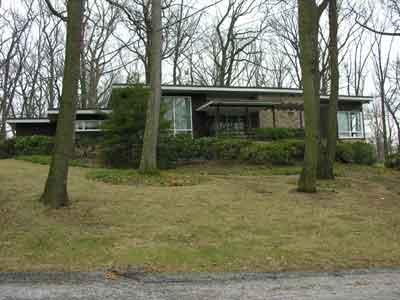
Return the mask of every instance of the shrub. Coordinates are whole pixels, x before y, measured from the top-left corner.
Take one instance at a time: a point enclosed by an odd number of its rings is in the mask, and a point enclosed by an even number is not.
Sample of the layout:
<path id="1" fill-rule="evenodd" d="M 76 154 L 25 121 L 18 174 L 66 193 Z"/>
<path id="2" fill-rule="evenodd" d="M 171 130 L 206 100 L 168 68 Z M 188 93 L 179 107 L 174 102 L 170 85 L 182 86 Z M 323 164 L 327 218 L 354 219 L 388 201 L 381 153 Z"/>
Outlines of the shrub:
<path id="1" fill-rule="evenodd" d="M 105 166 L 119 168 L 138 168 L 141 155 L 141 148 L 145 126 L 146 112 L 148 99 L 150 95 L 150 90 L 144 86 L 138 85 L 137 86 L 113 90 L 110 102 L 110 106 L 112 109 L 112 113 L 108 115 L 107 120 L 103 123 L 104 135 L 104 139 L 100 151 L 100 157 L 101 161 Z M 168 128 L 170 124 L 163 118 L 165 111 L 163 108 L 160 117 L 160 131 L 164 130 Z"/>
<path id="2" fill-rule="evenodd" d="M 52 137 L 35 135 L 33 136 L 21 137 L 17 137 L 15 141 L 15 155 L 51 155 L 53 148 L 53 141 Z"/>
<path id="3" fill-rule="evenodd" d="M 336 151 L 336 160 L 345 163 L 353 163 L 365 165 L 371 165 L 375 163 L 377 159 L 376 154 L 374 147 L 370 144 L 363 142 L 357 142 L 353 143 L 338 143 Z"/>
<path id="4" fill-rule="evenodd" d="M 270 143 L 253 143 L 248 147 L 241 153 L 241 159 L 242 159 L 251 163 L 260 164 L 285 165 L 291 165 L 298 161 L 301 161 L 304 155 L 304 142 L 295 140 L 291 141 L 287 141 L 278 142 Z"/>
<path id="5" fill-rule="evenodd" d="M 92 134 L 90 135 L 77 135 L 75 141 L 74 154 L 74 158 L 79 159 L 89 159 L 93 160 L 97 157 L 98 153 L 99 144 L 101 144 L 103 139 L 103 135 L 96 135 Z"/>
<path id="6" fill-rule="evenodd" d="M 338 143 L 336 147 L 336 160 L 340 162 L 347 163 L 353 163 L 354 161 L 354 151 L 351 143 Z"/>
<path id="7" fill-rule="evenodd" d="M 385 167 L 395 169 L 400 170 L 400 152 L 396 152 L 398 153 L 391 154 L 385 162 Z"/>
<path id="8" fill-rule="evenodd" d="M 305 135 L 304 130 L 305 129 L 295 128 L 256 128 L 258 129 L 254 129 L 253 136 L 254 134 L 254 139 L 258 140 L 267 141 L 271 141 L 289 139 L 303 139 Z"/>
<path id="9" fill-rule="evenodd" d="M 158 163 L 161 169 L 165 169 L 173 167 L 180 161 L 186 161 L 202 159 L 207 159 L 207 160 L 215 158 L 216 156 L 213 146 L 218 139 L 216 138 L 205 138 L 193 139 L 192 135 L 183 134 L 174 136 L 170 135 L 163 135 L 160 139 L 158 146 Z"/>
<path id="10" fill-rule="evenodd" d="M 139 165 L 134 163 L 134 157 L 132 153 L 133 149 L 133 145 L 119 144 L 105 144 L 101 146 L 101 150 L 99 154 L 99 159 L 102 165 L 108 167 L 125 169 L 123 168 L 137 168 Z"/>
<path id="11" fill-rule="evenodd" d="M 219 139 L 212 143 L 211 151 L 213 152 L 213 157 L 218 159 L 225 160 L 234 160 L 239 158 L 240 154 L 243 150 L 245 148 L 251 144 L 252 142 L 247 140 L 235 139 Z"/>
<path id="12" fill-rule="evenodd" d="M 7 139 L 9 140 L 0 141 L 0 159 L 5 159 L 13 157 L 15 154 L 15 139 Z"/>
<path id="13" fill-rule="evenodd" d="M 216 154 L 214 150 L 214 145 L 219 139 L 215 137 L 204 137 L 202 138 L 194 139 L 194 143 L 196 144 L 196 148 L 198 152 L 196 158 L 199 159 L 203 159 L 210 160 L 216 158 Z"/>
<path id="14" fill-rule="evenodd" d="M 363 142 L 357 142 L 352 144 L 354 153 L 354 161 L 356 164 L 369 165 L 376 163 L 377 159 L 376 151 L 375 150 L 373 146 L 373 145 Z"/>

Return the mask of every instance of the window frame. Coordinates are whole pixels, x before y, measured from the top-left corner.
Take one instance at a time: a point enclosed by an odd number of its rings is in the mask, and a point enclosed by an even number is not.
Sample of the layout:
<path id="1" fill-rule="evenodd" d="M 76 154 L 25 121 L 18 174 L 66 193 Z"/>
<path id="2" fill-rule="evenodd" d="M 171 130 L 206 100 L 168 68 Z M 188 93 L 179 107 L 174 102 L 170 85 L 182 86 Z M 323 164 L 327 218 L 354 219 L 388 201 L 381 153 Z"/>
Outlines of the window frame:
<path id="1" fill-rule="evenodd" d="M 171 98 L 172 100 L 172 118 L 171 123 L 172 121 L 173 128 L 172 128 L 168 130 L 172 131 L 174 136 L 181 133 L 190 134 L 193 138 L 193 121 L 192 102 L 192 98 L 189 96 L 162 96 L 163 99 L 167 98 Z M 191 128 L 179 129 L 176 128 L 176 99 L 178 98 L 182 98 L 186 100 L 184 101 L 189 101 L 189 113 L 190 121 Z"/>
<path id="2" fill-rule="evenodd" d="M 90 129 L 85 128 L 88 126 L 86 126 L 87 122 L 95 122 L 99 125 L 96 127 L 100 127 L 104 120 L 75 120 L 74 127 L 75 132 L 97 132 L 104 131 L 100 128 Z M 77 128 L 77 124 L 82 124 L 81 128 Z"/>
<path id="3" fill-rule="evenodd" d="M 345 111 L 338 111 L 337 116 L 337 120 L 338 126 L 337 130 L 338 130 L 337 134 L 339 139 L 365 139 L 364 119 L 364 115 L 362 109 L 361 111 L 355 110 L 347 110 Z M 343 132 L 345 131 L 340 132 L 339 123 L 339 114 L 342 113 L 346 114 L 347 118 L 347 124 L 349 129 L 351 130 Z M 360 131 L 356 130 L 353 130 L 352 122 L 351 118 L 351 114 L 356 114 L 360 115 L 360 123 L 361 129 Z M 343 133 L 349 134 L 347 135 L 343 135 Z M 356 135 L 353 134 L 358 134 Z"/>

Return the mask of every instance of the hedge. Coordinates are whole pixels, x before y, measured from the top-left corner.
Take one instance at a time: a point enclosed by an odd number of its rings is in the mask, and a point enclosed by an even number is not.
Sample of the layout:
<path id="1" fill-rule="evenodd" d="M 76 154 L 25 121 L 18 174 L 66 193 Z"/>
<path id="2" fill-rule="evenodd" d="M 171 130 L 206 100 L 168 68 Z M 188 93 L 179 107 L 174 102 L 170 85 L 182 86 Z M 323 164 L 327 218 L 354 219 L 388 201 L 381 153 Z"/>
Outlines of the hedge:
<path id="1" fill-rule="evenodd" d="M 209 137 L 193 139 L 191 135 L 161 135 L 158 144 L 158 164 L 161 169 L 174 168 L 180 161 L 207 160 L 232 160 L 258 164 L 285 165 L 291 165 L 302 161 L 304 154 L 304 141 L 294 139 L 265 142 L 254 141 L 235 138 L 217 138 Z M 102 150 L 98 151 L 95 140 L 88 141 L 81 139 L 76 153 L 82 152 L 88 157 L 96 154 L 103 166 L 117 168 L 137 168 L 140 162 L 141 154 L 141 145 L 136 143 L 132 145 L 122 144 L 103 145 Z M 51 154 L 53 146 L 52 138 L 44 136 L 33 136 L 29 137 L 21 137 L 0 143 L 0 158 L 8 158 L 13 156 L 30 155 L 47 155 Z M 336 160 L 345 163 L 352 163 L 370 165 L 376 162 L 376 154 L 373 146 L 369 144 L 360 142 L 350 143 L 339 143 L 337 145 Z M 386 163 L 389 167 L 400 165 L 400 158 L 397 154 Z M 89 144 L 90 152 L 84 145 Z"/>
<path id="2" fill-rule="evenodd" d="M 278 165 L 290 165 L 303 161 L 305 145 L 303 140 L 289 139 L 291 140 L 280 140 L 272 142 L 258 142 L 240 139 L 228 138 L 205 138 L 193 139 L 189 136 L 178 136 L 176 137 L 170 137 L 162 142 L 159 147 L 159 160 L 166 162 L 173 162 L 172 165 L 181 160 L 205 159 L 208 160 L 232 160 L 245 161 L 250 163 L 254 163 Z M 374 147 L 370 144 L 361 142 L 353 143 L 338 143 L 336 157 L 337 161 L 345 163 L 353 163 L 367 165 L 373 165 L 376 161 L 376 155 Z"/>
<path id="3" fill-rule="evenodd" d="M 20 137 L 15 138 L 15 155 L 51 155 L 53 148 L 53 141 L 52 137 L 35 135 L 34 136 Z"/>
<path id="4" fill-rule="evenodd" d="M 373 145 L 367 143 L 361 142 L 355 142 L 353 143 L 338 143 L 336 151 L 336 160 L 340 162 L 347 163 L 352 163 L 364 165 L 371 165 L 377 162 L 377 157 L 376 152 Z"/>
<path id="5" fill-rule="evenodd" d="M 400 170 L 400 152 L 389 155 L 388 159 L 386 160 L 385 165 L 387 168 L 391 168 L 393 169 Z"/>
<path id="6" fill-rule="evenodd" d="M 0 159 L 6 159 L 15 156 L 15 140 L 13 139 L 6 139 L 8 140 L 0 141 Z"/>
<path id="7" fill-rule="evenodd" d="M 296 128 L 258 128 L 253 130 L 253 137 L 255 140 L 266 141 L 272 141 L 290 139 L 302 139 L 306 136 L 305 135 L 304 129 Z"/>
<path id="8" fill-rule="evenodd" d="M 291 165 L 302 160 L 304 155 L 304 142 L 297 140 L 289 140 L 287 141 L 283 141 L 271 143 L 253 143 L 248 147 L 244 149 L 241 154 L 241 159 L 248 162 L 252 163 L 261 164 L 284 165 Z"/>

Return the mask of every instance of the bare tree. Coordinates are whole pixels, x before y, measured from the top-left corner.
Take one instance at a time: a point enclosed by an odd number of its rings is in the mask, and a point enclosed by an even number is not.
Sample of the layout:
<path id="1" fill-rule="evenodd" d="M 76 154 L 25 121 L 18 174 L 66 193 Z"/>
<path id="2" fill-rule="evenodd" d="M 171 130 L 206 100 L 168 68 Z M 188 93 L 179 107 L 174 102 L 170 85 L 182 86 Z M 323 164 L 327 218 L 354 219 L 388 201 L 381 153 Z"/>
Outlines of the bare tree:
<path id="1" fill-rule="evenodd" d="M 120 42 L 124 46 L 124 50 L 134 55 L 142 64 L 145 76 L 145 83 L 150 85 L 151 73 L 151 36 L 152 30 L 151 5 L 151 1 L 145 0 L 135 0 L 127 2 L 121 2 L 117 0 L 105 0 L 108 2 L 118 8 L 123 12 L 124 19 L 123 21 L 130 33 L 130 36 L 128 40 L 116 34 L 114 35 Z M 168 28 L 176 22 L 171 12 L 173 7 L 172 0 L 163 0 L 162 5 L 162 17 L 164 25 L 162 29 Z M 171 39 L 168 30 L 163 30 L 162 35 L 162 59 L 167 59 L 174 53 L 170 45 Z"/>
<path id="2" fill-rule="evenodd" d="M 290 74 L 293 85 L 298 88 L 302 88 L 301 70 L 300 63 L 300 49 L 298 29 L 297 2 L 283 1 L 282 2 L 271 15 L 271 17 L 268 22 L 270 28 L 274 34 L 275 44 L 279 46 L 278 50 L 282 53 L 280 54 L 274 52 L 270 55 L 283 55 L 290 61 Z"/>
<path id="3" fill-rule="evenodd" d="M 20 15 L 17 11 L 9 10 L 4 12 L 0 17 L 0 21 L 3 28 L 7 28 L 9 30 L 0 32 L 0 122 L 0 138 L 6 138 L 6 120 L 10 114 L 15 116 L 14 106 L 14 102 L 19 84 L 23 71 L 23 67 L 28 55 L 28 49 L 29 35 L 35 15 L 29 14 L 25 16 Z M 27 9 L 31 8 L 33 2 L 26 2 Z"/>
<path id="4" fill-rule="evenodd" d="M 330 84 L 330 92 L 327 124 L 328 122 L 326 137 L 321 137 L 321 145 L 318 172 L 318 177 L 322 179 L 334 179 L 334 165 L 336 153 L 337 129 L 337 116 L 339 92 L 339 64 L 338 57 L 339 53 L 338 44 L 338 13 L 337 0 L 330 0 L 329 3 L 329 58 Z"/>
<path id="5" fill-rule="evenodd" d="M 113 63 L 118 56 L 120 51 L 120 47 L 110 46 L 115 43 L 113 35 L 116 31 L 120 18 L 119 11 L 114 6 L 101 1 L 88 2 L 83 24 L 83 34 L 84 40 L 81 51 L 81 76 L 80 80 L 81 94 L 81 101 L 80 105 L 84 108 L 89 107 L 94 108 L 99 106 L 99 101 L 104 92 L 108 90 L 114 78 L 114 73 L 120 69 L 121 65 L 117 66 Z M 101 92 L 100 85 L 103 80 L 104 87 Z M 110 75 L 107 80 L 106 75 Z"/>
<path id="6" fill-rule="evenodd" d="M 375 46 L 372 55 L 374 66 L 377 86 L 381 103 L 381 107 L 380 109 L 382 121 L 382 127 L 384 156 L 385 162 L 389 154 L 389 147 L 387 129 L 386 102 L 387 102 L 388 92 L 387 85 L 389 77 L 390 61 L 390 57 L 392 49 L 393 41 L 392 37 L 387 51 L 385 51 L 386 46 L 384 46 L 383 42 L 383 36 L 381 35 L 375 34 Z"/>
<path id="7" fill-rule="evenodd" d="M 159 124 L 160 112 L 161 90 L 161 20 L 161 0 L 152 0 L 152 15 L 151 20 L 152 24 L 151 55 L 151 75 L 150 79 L 151 87 L 151 95 L 147 107 L 145 133 L 144 132 L 142 155 L 140 165 L 140 171 L 144 173 L 152 173 L 157 171 L 157 151 Z"/>
<path id="8" fill-rule="evenodd" d="M 184 72 L 187 73 L 183 68 L 188 65 L 185 61 L 190 63 L 190 49 L 192 48 L 197 36 L 199 23 L 201 19 L 201 14 L 195 18 L 191 17 L 191 10 L 184 2 L 184 0 L 180 0 L 177 4 L 177 9 L 172 9 L 171 11 L 172 21 L 167 30 L 172 33 L 170 35 L 171 40 L 172 56 L 171 54 L 172 66 L 172 81 L 174 85 L 183 83 Z"/>
<path id="9" fill-rule="evenodd" d="M 40 200 L 45 204 L 55 208 L 59 208 L 68 205 L 69 199 L 67 189 L 69 160 L 72 156 L 74 141 L 74 126 L 76 106 L 78 99 L 78 95 L 80 72 L 80 58 L 83 6 L 83 0 L 69 0 L 67 3 L 67 17 L 62 17 L 67 19 L 67 26 L 65 56 L 65 62 L 62 93 L 59 113 L 57 121 L 57 126 L 53 154 L 48 176 L 43 194 Z"/>
<path id="10" fill-rule="evenodd" d="M 374 13 L 374 7 L 370 8 L 371 11 L 367 14 L 364 12 L 358 12 L 355 8 L 354 10 L 356 14 L 356 23 L 362 27 L 376 34 L 386 36 L 396 37 L 400 36 L 400 6 L 398 0 L 381 0 L 382 4 L 387 6 L 383 9 L 386 13 L 385 19 L 389 19 L 393 27 L 393 31 L 386 30 L 385 28 L 377 28 L 375 25 L 376 22 L 373 17 Z"/>
<path id="11" fill-rule="evenodd" d="M 313 0 L 298 0 L 299 18 L 300 61 L 302 69 L 302 80 L 304 88 L 304 106 L 305 128 L 306 135 L 305 140 L 305 147 L 304 166 L 298 184 L 298 190 L 304 192 L 316 192 L 316 185 L 318 158 L 318 152 L 320 136 L 319 130 L 320 118 L 320 93 L 319 52 L 318 43 L 319 21 L 321 16 L 328 4 L 329 0 L 325 0 L 319 5 Z"/>
<path id="12" fill-rule="evenodd" d="M 345 61 L 343 65 L 344 70 L 343 71 L 346 82 L 346 91 L 348 95 L 362 96 L 364 93 L 366 79 L 368 72 L 368 63 L 374 46 L 367 43 L 368 37 L 365 29 L 361 29 L 355 36 L 352 42 L 352 46 L 347 53 Z"/>
<path id="13" fill-rule="evenodd" d="M 395 61 L 391 67 L 391 71 L 392 75 L 389 76 L 388 85 L 389 83 L 388 91 L 386 94 L 385 101 L 386 107 L 390 117 L 389 120 L 391 120 L 395 126 L 395 130 L 397 134 L 397 140 L 396 142 L 398 151 L 400 148 L 400 122 L 399 118 L 400 108 L 400 59 L 398 56 Z M 390 133 L 388 139 L 390 142 Z M 388 144 L 391 145 L 391 143 Z"/>
<path id="14" fill-rule="evenodd" d="M 258 5 L 256 2 L 248 0 L 229 0 L 223 12 L 216 17 L 216 23 L 212 26 L 211 31 L 206 31 L 204 35 L 203 45 L 199 51 L 204 53 L 199 54 L 196 64 L 196 75 L 201 83 L 219 86 L 228 86 L 232 85 L 242 76 L 246 69 L 246 64 L 252 61 L 248 57 L 257 53 L 251 46 L 260 38 L 266 27 L 265 20 L 261 20 L 257 26 L 251 26 L 241 23 L 245 19 L 250 17 L 257 9 Z"/>

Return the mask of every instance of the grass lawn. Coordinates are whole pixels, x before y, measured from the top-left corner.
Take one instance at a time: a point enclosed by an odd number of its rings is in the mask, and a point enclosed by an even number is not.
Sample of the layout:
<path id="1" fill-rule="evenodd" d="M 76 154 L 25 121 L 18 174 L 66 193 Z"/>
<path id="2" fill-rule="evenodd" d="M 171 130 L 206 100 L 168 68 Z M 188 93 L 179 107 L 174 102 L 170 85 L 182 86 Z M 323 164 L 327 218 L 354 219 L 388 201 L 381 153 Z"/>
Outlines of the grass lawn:
<path id="1" fill-rule="evenodd" d="M 47 209 L 37 201 L 42 191 L 47 174 L 48 166 L 19 160 L 0 160 L 0 271 L 88 271 L 111 267 L 133 266 L 156 272 L 239 271 L 333 270 L 351 268 L 400 266 L 400 173 L 380 168 L 338 165 L 338 179 L 334 182 L 320 182 L 319 194 L 309 195 L 296 192 L 297 168 L 273 168 L 212 163 L 181 167 L 176 170 L 163 172 L 156 178 L 144 179 L 131 171 L 120 172 L 76 167 L 71 168 L 69 191 L 72 203 L 69 208 L 53 211 Z"/>

